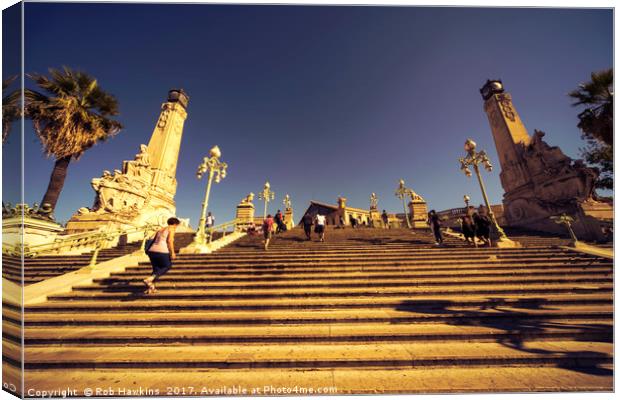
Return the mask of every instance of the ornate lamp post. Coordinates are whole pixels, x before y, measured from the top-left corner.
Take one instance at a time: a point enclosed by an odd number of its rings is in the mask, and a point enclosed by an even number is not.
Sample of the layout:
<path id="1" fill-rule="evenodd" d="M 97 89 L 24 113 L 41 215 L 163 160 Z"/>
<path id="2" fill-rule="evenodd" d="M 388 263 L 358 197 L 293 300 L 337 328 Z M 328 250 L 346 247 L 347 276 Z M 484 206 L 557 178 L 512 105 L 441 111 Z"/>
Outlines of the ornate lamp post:
<path id="1" fill-rule="evenodd" d="M 411 228 L 411 224 L 408 215 L 406 205 L 406 199 L 407 195 L 412 196 L 413 190 L 405 187 L 405 183 L 403 179 L 399 180 L 399 185 L 394 195 L 403 201 L 403 206 L 408 229 L 409 228 Z"/>
<path id="2" fill-rule="evenodd" d="M 290 196 L 287 194 L 286 194 L 283 200 L 283 205 L 285 206 L 285 210 L 290 210 L 291 208 L 291 203 Z"/>
<path id="3" fill-rule="evenodd" d="M 467 177 L 471 177 L 472 174 L 468 166 L 473 166 L 474 170 L 476 174 L 491 223 L 491 233 L 493 241 L 498 241 L 505 245 L 511 245 L 515 246 L 517 244 L 508 238 L 503 230 L 499 225 L 491 208 L 483 181 L 479 169 L 479 164 L 483 164 L 484 168 L 491 173 L 492 169 L 492 166 L 488 157 L 484 150 L 476 152 L 476 144 L 472 139 L 468 138 L 465 143 L 464 148 L 467 153 L 465 157 L 458 158 L 461 164 L 461 169 Z"/>
<path id="4" fill-rule="evenodd" d="M 216 144 L 209 152 L 210 157 L 204 157 L 203 162 L 198 167 L 196 175 L 198 179 L 202 178 L 204 174 L 208 172 L 208 178 L 206 191 L 204 201 L 202 205 L 202 210 L 198 230 L 194 239 L 193 245 L 198 246 L 206 246 L 206 239 L 207 239 L 205 230 L 206 216 L 211 186 L 214 177 L 216 183 L 219 183 L 226 175 L 227 164 L 220 161 L 221 152 L 218 146 Z"/>
<path id="5" fill-rule="evenodd" d="M 370 200 L 370 209 L 372 210 L 376 210 L 378 205 L 378 199 L 375 193 L 371 193 Z"/>
<path id="6" fill-rule="evenodd" d="M 273 200 L 275 199 L 275 193 L 270 190 L 270 185 L 268 181 L 267 181 L 264 186 L 263 191 L 258 193 L 258 196 L 259 200 L 263 200 L 265 204 L 264 207 L 264 213 L 263 218 L 266 218 L 267 214 L 268 203 Z"/>

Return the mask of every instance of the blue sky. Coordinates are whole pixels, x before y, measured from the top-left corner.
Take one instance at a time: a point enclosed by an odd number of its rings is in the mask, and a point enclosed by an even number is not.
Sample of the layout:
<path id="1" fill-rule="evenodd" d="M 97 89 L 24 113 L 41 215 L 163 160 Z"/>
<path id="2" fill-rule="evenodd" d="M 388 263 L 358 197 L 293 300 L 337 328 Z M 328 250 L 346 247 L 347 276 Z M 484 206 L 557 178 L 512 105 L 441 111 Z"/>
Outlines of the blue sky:
<path id="1" fill-rule="evenodd" d="M 45 73 L 49 67 L 69 66 L 93 74 L 103 88 L 118 97 L 124 130 L 114 138 L 89 150 L 80 160 L 72 164 L 55 214 L 64 221 L 81 206 L 91 206 L 94 194 L 88 182 L 105 170 L 119 169 L 123 160 L 132 158 L 141 143 L 147 143 L 169 88 L 184 88 L 190 98 L 178 168 L 177 215 L 197 220 L 206 182 L 195 179 L 195 168 L 213 145 L 218 144 L 229 167 L 228 176 L 212 190 L 210 207 L 220 222 L 234 218 L 235 205 L 250 191 L 257 193 L 268 178 L 277 197 L 271 211 L 281 208 L 283 195 L 290 194 L 298 217 L 311 199 L 334 203 L 339 194 L 348 198 L 351 206 L 367 208 L 370 192 L 377 192 L 380 208 L 398 212 L 403 208 L 393 193 L 400 178 L 427 200 L 430 208 L 441 209 L 462 206 L 462 195 L 468 193 L 475 205 L 483 202 L 476 181 L 461 174 L 458 163 L 466 137 L 473 137 L 490 155 L 496 170 L 484 175 L 492 203 L 500 203 L 502 195 L 496 151 L 478 90 L 488 78 L 501 78 L 529 132 L 543 130 L 550 145 L 558 145 L 573 158 L 584 144 L 576 127 L 578 113 L 566 94 L 596 71 L 613 66 L 613 19 L 612 10 L 553 9 L 291 6 L 98 4 L 63 4 L 25 3 L 25 71 Z M 25 197 L 27 202 L 41 201 L 54 161 L 45 158 L 27 120 L 25 135 L 26 174 Z M 18 132 L 16 128 L 4 150 L 5 166 L 17 160 Z M 5 178 L 5 199 L 11 201 Z"/>

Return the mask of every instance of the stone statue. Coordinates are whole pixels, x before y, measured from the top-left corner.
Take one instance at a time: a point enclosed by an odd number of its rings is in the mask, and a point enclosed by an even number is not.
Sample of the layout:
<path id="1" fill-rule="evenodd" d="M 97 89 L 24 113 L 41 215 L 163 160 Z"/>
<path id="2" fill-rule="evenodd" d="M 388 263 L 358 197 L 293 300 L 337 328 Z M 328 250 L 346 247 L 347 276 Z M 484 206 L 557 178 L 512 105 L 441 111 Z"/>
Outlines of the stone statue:
<path id="1" fill-rule="evenodd" d="M 376 210 L 378 206 L 378 199 L 375 193 L 373 192 L 370 197 L 370 209 L 372 210 Z"/>
<path id="2" fill-rule="evenodd" d="M 412 202 L 417 201 L 424 201 L 422 198 L 422 197 L 412 190 L 411 189 L 408 193 Z"/>
<path id="3" fill-rule="evenodd" d="M 291 203 L 290 196 L 287 194 L 286 194 L 283 201 L 283 205 L 285 206 L 285 210 L 291 210 Z"/>
<path id="4" fill-rule="evenodd" d="M 253 202 L 254 198 L 254 193 L 250 192 L 243 200 L 242 198 L 241 204 L 249 204 Z"/>
<path id="5" fill-rule="evenodd" d="M 136 154 L 134 161 L 135 161 L 137 165 L 148 167 L 150 166 L 150 161 L 148 152 L 148 148 L 145 144 L 141 144 L 140 147 L 140 153 Z"/>

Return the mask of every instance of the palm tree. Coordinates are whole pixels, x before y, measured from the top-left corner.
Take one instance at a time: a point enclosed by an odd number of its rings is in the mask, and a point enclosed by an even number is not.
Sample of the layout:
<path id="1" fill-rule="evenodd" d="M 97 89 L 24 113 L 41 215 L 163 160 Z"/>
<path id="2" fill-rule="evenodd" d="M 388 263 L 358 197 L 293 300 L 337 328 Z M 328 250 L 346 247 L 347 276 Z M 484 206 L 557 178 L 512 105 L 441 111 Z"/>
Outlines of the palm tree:
<path id="1" fill-rule="evenodd" d="M 55 208 L 66 177 L 68 167 L 72 159 L 78 159 L 88 149 L 100 141 L 104 141 L 119 132 L 123 127 L 120 123 L 108 117 L 118 115 L 118 104 L 116 99 L 98 86 L 97 80 L 86 73 L 63 67 L 62 70 L 49 69 L 50 77 L 34 73 L 28 75 L 44 93 L 25 88 L 24 95 L 26 100 L 25 113 L 33 121 L 34 129 L 42 144 L 47 157 L 54 156 L 55 163 L 47 190 L 41 204 L 50 204 L 51 211 Z"/>
<path id="2" fill-rule="evenodd" d="M 19 89 L 14 90 L 4 95 L 5 92 L 18 76 L 12 76 L 2 82 L 2 90 L 3 94 L 2 103 L 2 143 L 5 143 L 12 124 L 16 120 L 20 118 L 21 114 L 20 93 L 21 93 Z"/>
<path id="3" fill-rule="evenodd" d="M 576 100 L 572 106 L 579 106 L 583 105 L 587 107 L 584 111 L 579 114 L 579 122 L 577 126 L 581 129 L 585 138 L 590 137 L 611 146 L 613 145 L 613 69 L 609 69 L 598 72 L 591 73 L 591 81 L 586 83 L 580 84 L 579 88 L 570 92 L 569 96 Z"/>

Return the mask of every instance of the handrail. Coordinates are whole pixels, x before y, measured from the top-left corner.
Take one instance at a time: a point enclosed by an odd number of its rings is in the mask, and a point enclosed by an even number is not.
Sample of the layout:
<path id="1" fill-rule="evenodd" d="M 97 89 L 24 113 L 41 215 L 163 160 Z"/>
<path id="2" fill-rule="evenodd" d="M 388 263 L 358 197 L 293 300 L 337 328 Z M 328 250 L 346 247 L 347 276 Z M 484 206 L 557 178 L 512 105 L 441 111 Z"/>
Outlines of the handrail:
<path id="1" fill-rule="evenodd" d="M 103 233 L 100 231 L 90 231 L 86 232 L 82 232 L 70 235 L 60 235 L 55 238 L 53 242 L 48 243 L 44 243 L 33 245 L 27 245 L 25 242 L 23 246 L 33 253 L 38 253 L 44 251 L 48 248 L 52 249 L 56 247 L 65 243 L 78 242 L 82 240 L 86 242 L 92 242 L 92 239 L 98 235 Z"/>
<path id="2" fill-rule="evenodd" d="M 237 230 L 238 223 L 237 219 L 234 219 L 234 220 L 223 223 L 209 228 L 207 228 L 207 243 L 209 244 L 212 242 L 213 238 L 213 234 L 220 231 L 223 233 L 222 237 L 225 237 L 228 230 L 227 228 L 233 227 L 232 228 L 233 232 Z"/>
<path id="3" fill-rule="evenodd" d="M 128 234 L 143 232 L 143 238 L 141 244 L 141 250 L 145 250 L 144 249 L 145 244 L 150 232 L 157 231 L 158 226 L 154 224 L 146 224 L 141 227 L 135 227 L 130 229 L 120 230 L 108 233 L 99 241 L 96 243 L 96 247 L 91 258 L 89 265 L 91 267 L 95 266 L 97 262 L 97 258 L 100 250 L 107 248 L 114 239 L 118 238 L 123 235 L 130 235 Z"/>
<path id="4" fill-rule="evenodd" d="M 35 257 L 44 253 L 49 253 L 60 250 L 64 248 L 77 249 L 95 246 L 95 253 L 109 245 L 109 242 L 119 238 L 123 235 L 127 235 L 142 232 L 146 232 L 153 230 L 154 224 L 147 224 L 140 227 L 134 227 L 126 229 L 120 229 L 110 232 L 95 231 L 83 232 L 77 234 L 58 237 L 51 243 L 46 243 L 30 246 L 24 243 L 23 253 L 25 257 Z"/>

